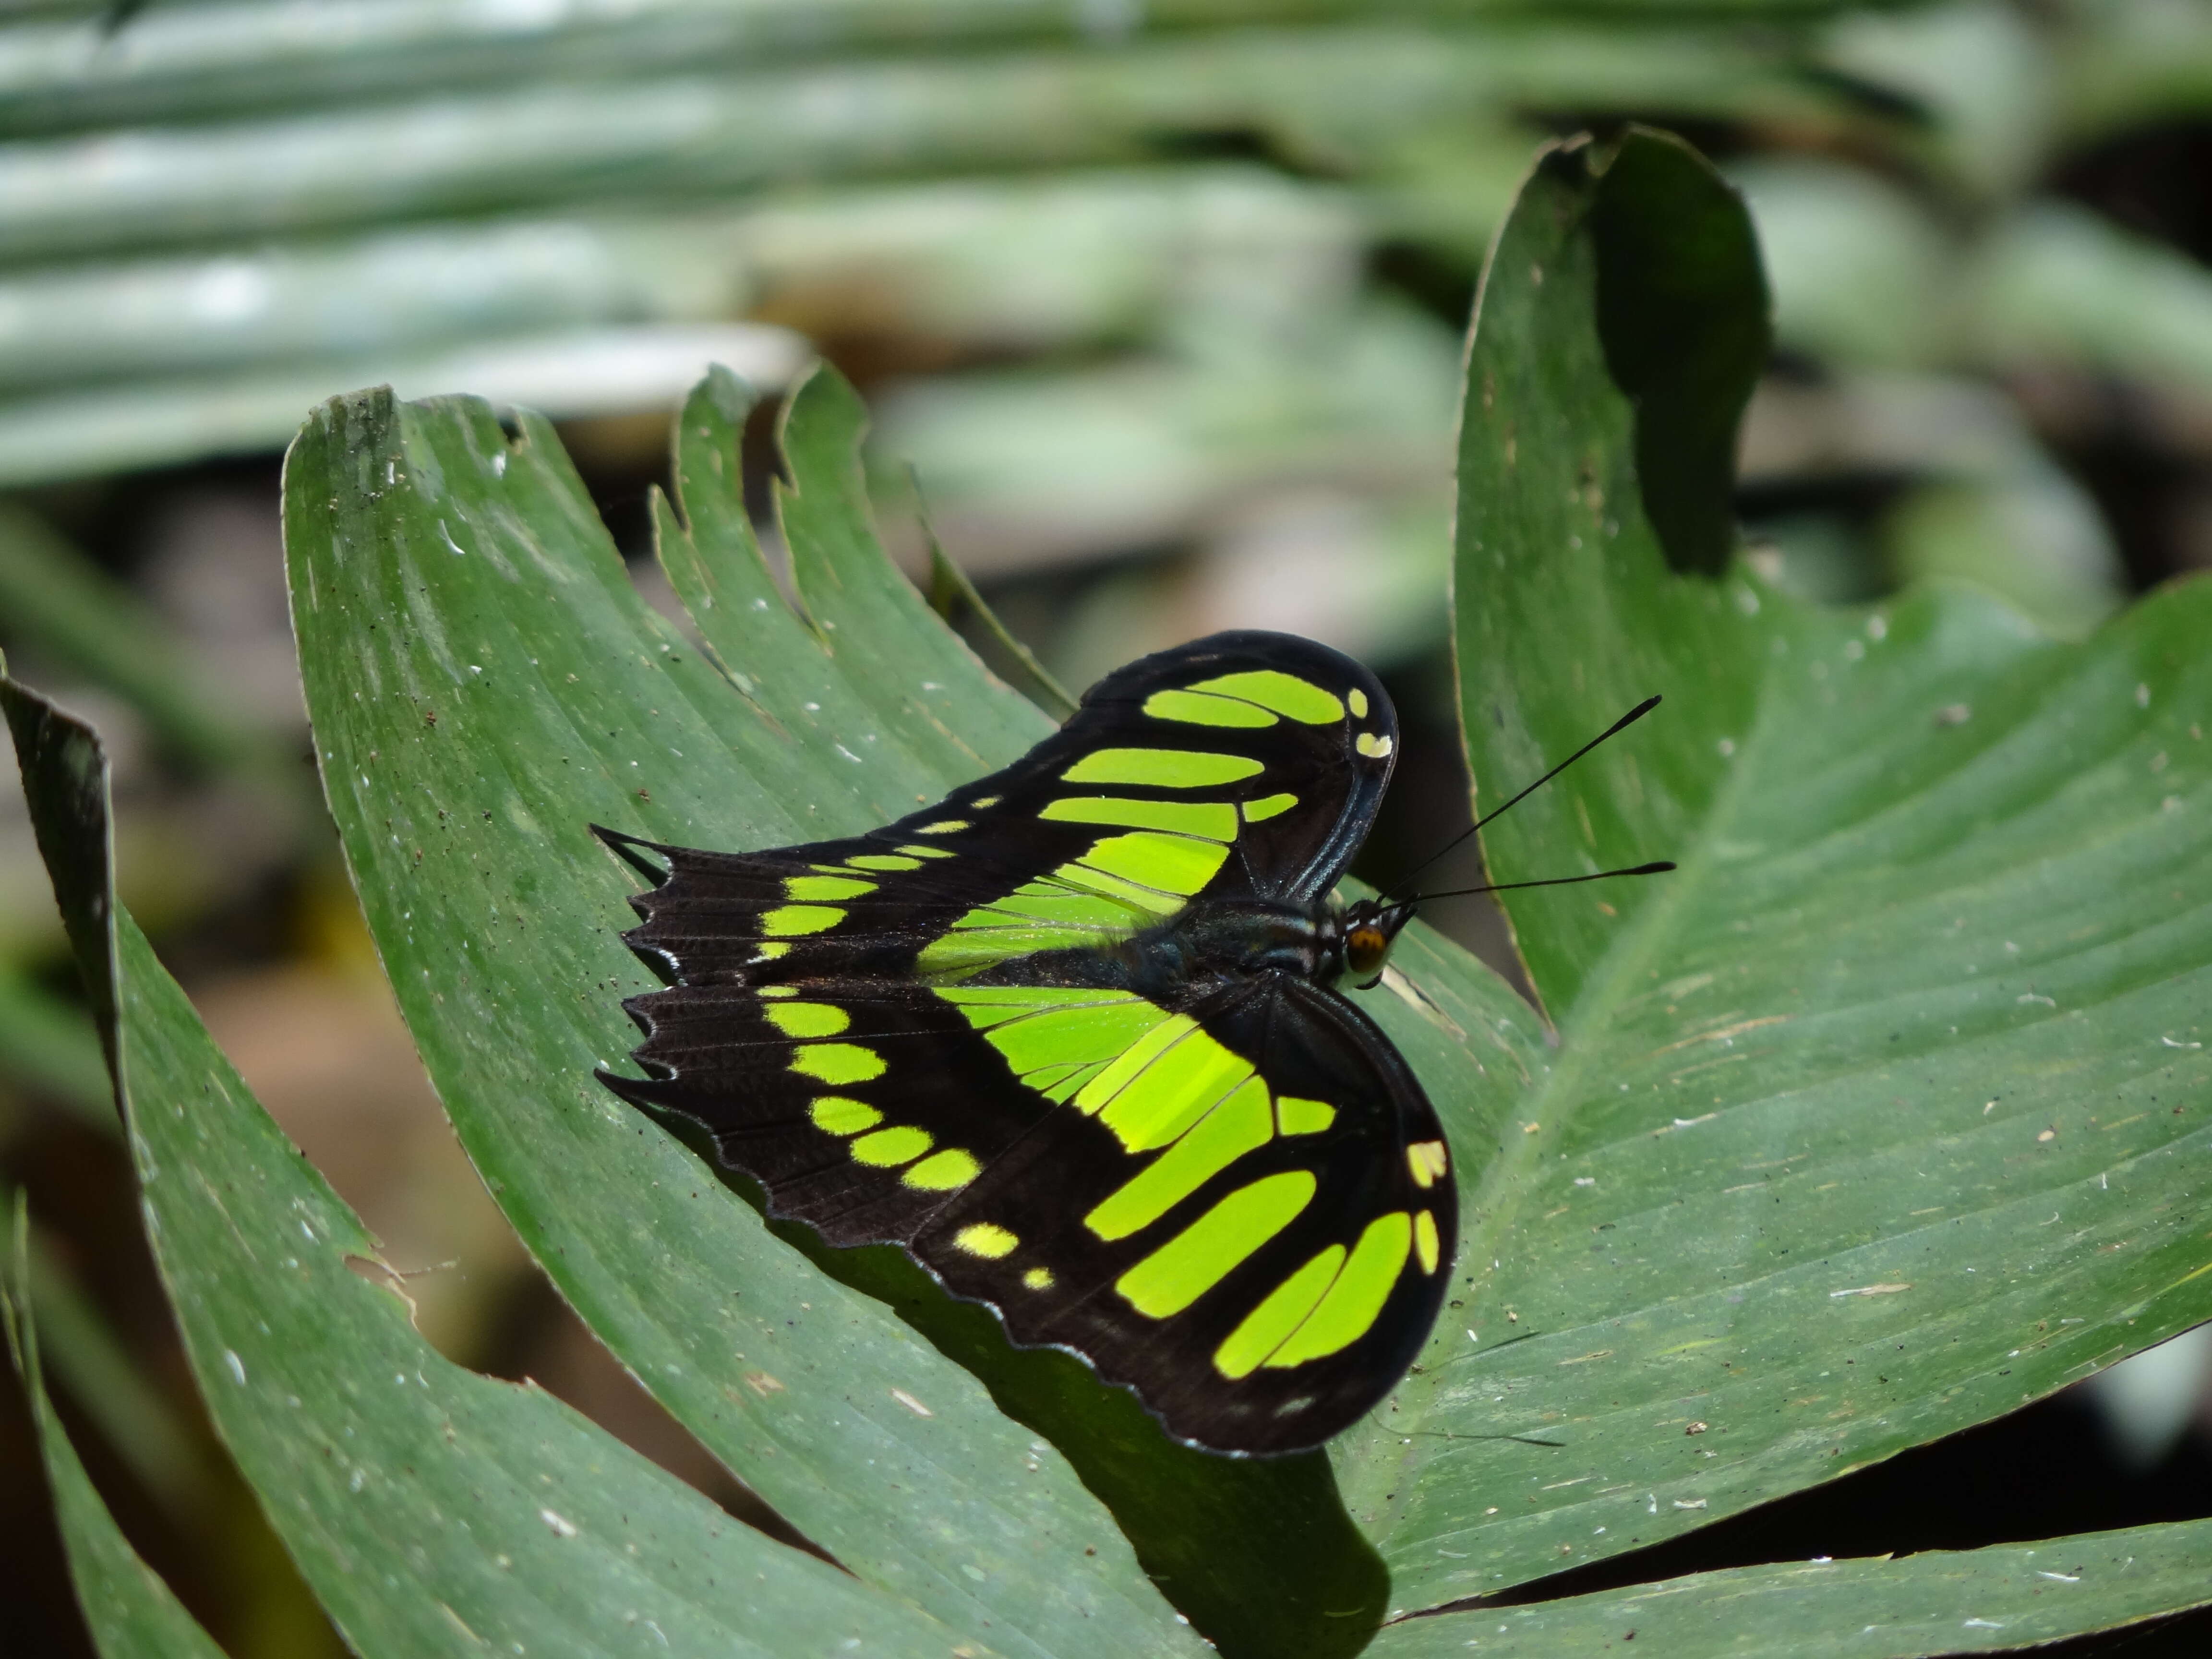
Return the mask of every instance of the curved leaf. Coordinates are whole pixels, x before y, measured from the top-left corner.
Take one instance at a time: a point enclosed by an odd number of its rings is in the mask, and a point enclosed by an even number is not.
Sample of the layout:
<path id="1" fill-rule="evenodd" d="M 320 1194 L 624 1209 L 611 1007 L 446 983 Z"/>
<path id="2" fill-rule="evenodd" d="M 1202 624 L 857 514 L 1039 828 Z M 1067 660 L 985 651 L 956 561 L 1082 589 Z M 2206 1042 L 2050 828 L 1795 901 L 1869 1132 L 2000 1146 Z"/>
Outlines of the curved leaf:
<path id="1" fill-rule="evenodd" d="M 896 1653 L 988 1652 L 995 1645 L 980 1617 L 951 1626 L 739 1523 L 544 1393 L 475 1376 L 443 1359 L 411 1329 L 403 1299 L 353 1267 L 374 1270 L 374 1243 L 253 1100 L 112 894 L 105 762 L 91 731 L 10 682 L 0 681 L 40 840 L 112 1057 L 153 1251 L 213 1424 L 335 1625 L 364 1659 L 518 1650 L 532 1654 L 709 1652 L 781 1656 L 830 1649 Z"/>
<path id="2" fill-rule="evenodd" d="M 1501 235 L 1482 297 L 1462 434 L 1458 639 L 1465 730 L 1483 794 L 1513 786 L 1656 690 L 1665 707 L 1484 833 L 1494 877 L 1509 881 L 1674 856 L 1674 876 L 1507 896 L 1531 979 L 1558 1019 L 1559 1043 L 1516 1111 L 1523 1126 L 1467 1196 L 1468 1330 L 1444 1328 L 1399 1401 L 1395 1455 L 1346 1459 L 1347 1498 L 1389 1560 L 1399 1607 L 1430 1607 L 1655 1540 L 1999 1414 L 2212 1315 L 2211 1018 L 2212 745 L 2212 582 L 2158 593 L 2080 646 L 2051 644 L 1992 601 L 1963 591 L 1924 591 L 1874 611 L 1814 611 L 1735 570 L 1717 579 L 1672 573 L 1640 502 L 1632 409 L 1607 374 L 1592 220 L 1618 176 L 1723 202 L 1726 188 L 1674 141 L 1637 133 L 1613 156 L 1587 144 L 1547 155 Z"/>
<path id="3" fill-rule="evenodd" d="M 948 1303 L 891 1251 L 827 1253 L 817 1273 L 803 1230 L 769 1230 L 684 1146 L 620 1103 L 592 1076 L 635 1041 L 618 1001 L 652 982 L 620 942 L 631 877 L 589 836 L 591 821 L 690 845 L 757 848 L 851 832 L 886 819 L 1018 754 L 1048 726 L 1034 708 L 985 675 L 876 548 L 854 458 L 860 410 L 848 387 L 823 374 L 796 396 L 782 437 L 795 486 L 781 505 L 803 612 L 788 607 L 751 544 L 735 470 L 743 391 L 719 376 L 691 399 L 680 428 L 684 521 L 663 512 L 663 555 L 712 657 L 644 608 L 550 431 L 531 420 L 514 442 L 479 403 L 399 406 L 379 393 L 333 403 L 310 424 L 289 462 L 287 538 L 305 678 L 329 796 L 384 963 L 462 1141 L 525 1241 L 600 1337 L 684 1424 L 790 1522 L 859 1575 L 951 1620 L 986 1620 L 1002 1650 L 1055 1654 L 1188 1650 L 1192 1643 L 1086 1484 L 1115 1501 L 1152 1571 L 1217 1639 L 1261 1643 L 1337 1613 L 1360 1635 L 1382 1611 L 1381 1571 L 1334 1498 L 1325 1459 L 1237 1466 L 1170 1447 L 1130 1401 L 1058 1354 L 1013 1354 L 981 1312 Z M 1001 1414 L 989 1391 L 939 1350 L 956 1352 L 1063 1449 Z M 1280 1547 L 1224 1562 L 1223 1535 L 1266 1531 Z"/>
<path id="4" fill-rule="evenodd" d="M 1794 1659 L 1917 1659 L 1923 1655 L 2005 1651 L 2113 1628 L 2212 1603 L 2212 1522 L 2197 1520 L 1965 1552 L 1923 1552 L 1909 1558 L 1796 1562 L 1701 1574 L 1553 1601 L 1408 1620 L 1391 1627 L 1370 1650 L 1375 1659 L 1414 1659 L 1474 1651 L 1490 1659 L 1595 1654 L 1632 1635 L 1641 1650 L 1683 1659 L 1787 1652 Z"/>

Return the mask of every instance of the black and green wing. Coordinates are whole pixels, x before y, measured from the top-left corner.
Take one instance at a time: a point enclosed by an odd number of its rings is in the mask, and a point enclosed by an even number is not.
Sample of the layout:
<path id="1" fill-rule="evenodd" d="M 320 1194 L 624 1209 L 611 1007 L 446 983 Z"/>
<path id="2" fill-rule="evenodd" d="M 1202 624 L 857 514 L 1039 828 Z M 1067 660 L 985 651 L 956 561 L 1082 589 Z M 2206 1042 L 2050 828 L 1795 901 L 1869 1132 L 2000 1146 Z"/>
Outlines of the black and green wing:
<path id="1" fill-rule="evenodd" d="M 628 940 L 671 981 L 794 982 L 824 974 L 960 976 L 1037 950 L 1110 945 L 1200 899 L 1312 900 L 1333 885 L 1367 833 L 1394 765 L 1397 733 L 1389 699 L 1368 670 L 1328 647 L 1293 636 L 1244 631 L 1218 635 L 1129 665 L 1094 685 L 1068 723 L 1015 763 L 888 826 L 860 836 L 755 853 L 729 854 L 667 847 L 601 831 L 657 884 L 634 901 L 643 920 Z"/>
<path id="2" fill-rule="evenodd" d="M 1113 988 L 830 980 L 760 992 L 732 986 L 678 987 L 636 1002 L 647 1037 L 637 1057 L 661 1076 L 608 1081 L 633 1103 L 681 1114 L 708 1127 L 724 1161 L 762 1182 L 772 1214 L 808 1222 L 831 1244 L 898 1242 L 956 1294 L 993 1305 L 1018 1344 L 1068 1348 L 1136 1393 L 1175 1437 L 1217 1450 L 1265 1454 L 1319 1444 L 1376 1404 L 1402 1374 L 1427 1334 L 1448 1283 L 1457 1212 L 1444 1137 L 1418 1084 L 1387 1039 L 1346 999 L 1291 976 L 1214 982 L 1159 1001 Z"/>
<path id="3" fill-rule="evenodd" d="M 606 1080 L 628 1099 L 704 1125 L 725 1162 L 762 1182 L 773 1214 L 807 1221 L 831 1244 L 898 1242 L 957 1293 L 996 1307 L 1017 1342 L 1066 1346 L 1136 1392 L 1178 1437 L 1226 1452 L 1285 1451 L 1324 1441 L 1388 1392 L 1425 1338 L 1448 1279 L 1456 1217 L 1444 1138 L 1403 1060 L 1347 1000 L 1299 979 L 1273 975 L 1142 994 L 1103 985 L 1006 984 L 991 970 L 1020 956 L 1114 945 L 1194 903 L 1260 899 L 1307 903 L 1327 891 L 1365 836 L 1389 774 L 1397 736 L 1389 701 L 1368 672 L 1327 647 L 1280 635 L 1232 633 L 1139 660 L 1094 686 L 1069 724 L 1015 764 L 884 829 L 849 839 L 738 855 L 667 848 L 601 832 L 656 884 L 634 899 L 643 924 L 625 937 L 672 984 L 625 1004 L 646 1034 L 635 1054 L 649 1076 Z"/>

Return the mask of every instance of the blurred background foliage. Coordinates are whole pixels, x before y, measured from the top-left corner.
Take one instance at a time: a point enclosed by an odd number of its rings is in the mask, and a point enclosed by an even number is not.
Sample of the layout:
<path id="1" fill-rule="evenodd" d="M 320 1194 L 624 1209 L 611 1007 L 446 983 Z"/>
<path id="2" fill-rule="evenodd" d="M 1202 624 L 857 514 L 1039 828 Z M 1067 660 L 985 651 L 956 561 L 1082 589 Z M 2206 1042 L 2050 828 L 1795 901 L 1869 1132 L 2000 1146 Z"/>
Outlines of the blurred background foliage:
<path id="1" fill-rule="evenodd" d="M 247 1079 L 406 1267 L 424 1333 L 465 1364 L 538 1380 L 711 1492 L 728 1481 L 629 1383 L 530 1269 L 451 1140 L 362 932 L 307 758 L 276 538 L 280 452 L 311 403 L 360 385 L 477 392 L 553 414 L 628 553 L 641 558 L 674 403 L 711 359 L 773 390 L 820 351 L 868 394 L 885 536 L 918 573 L 928 556 L 916 505 L 1009 626 L 1069 686 L 1143 651 L 1230 625 L 1287 628 L 1358 653 L 1390 678 L 1410 741 L 1371 866 L 1402 869 L 1466 821 L 1443 659 L 1450 433 L 1464 325 L 1486 240 L 1538 143 L 1637 118 L 1682 131 L 1718 161 L 1753 206 L 1773 289 L 1779 347 L 1743 430 L 1739 510 L 1759 568 L 1808 596 L 1851 602 L 1935 574 L 1984 584 L 2062 635 L 2212 558 L 2212 12 L 2201 0 L 1962 0 L 1856 8 L 1810 0 L 1520 5 L 1472 0 L 0 0 L 0 639 L 15 671 L 97 720 L 115 757 L 124 891 Z M 144 1553 L 240 1659 L 338 1650 L 201 1419 L 142 1243 L 96 1047 L 78 1012 L 46 880 L 13 787 L 0 802 L 0 1182 L 31 1192 L 33 1284 L 50 1375 L 98 1481 Z M 2106 1375 L 2087 1390 L 1690 1540 L 1666 1571 L 1800 1554 L 1977 1544 L 2212 1511 L 2212 1340 L 2200 1331 Z M 85 1653 L 15 1397 L 0 1417 L 0 1587 L 15 1652 Z M 1495 917 L 1474 900 L 1446 920 L 1510 971 Z"/>

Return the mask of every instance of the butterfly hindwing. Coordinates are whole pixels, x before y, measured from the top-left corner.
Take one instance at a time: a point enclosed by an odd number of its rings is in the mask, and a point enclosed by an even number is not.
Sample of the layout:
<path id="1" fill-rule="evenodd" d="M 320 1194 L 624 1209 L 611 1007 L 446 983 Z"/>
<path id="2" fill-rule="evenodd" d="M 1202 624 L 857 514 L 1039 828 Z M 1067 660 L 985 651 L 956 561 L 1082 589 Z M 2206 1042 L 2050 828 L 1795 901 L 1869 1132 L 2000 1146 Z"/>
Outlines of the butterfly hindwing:
<path id="1" fill-rule="evenodd" d="M 1344 1000 L 1292 978 L 1250 981 L 1150 1010 L 1158 1021 L 1105 1067 L 1055 1077 L 1049 1027 L 1073 1024 L 1054 988 L 953 988 L 972 1011 L 1039 1010 L 989 1027 L 1010 1057 L 1045 1060 L 1021 1081 L 1048 1084 L 1066 1103 L 932 1217 L 909 1247 L 957 1292 L 993 1304 L 1018 1342 L 1064 1346 L 1086 1356 L 1106 1378 L 1131 1385 L 1175 1435 L 1214 1448 L 1261 1453 L 1311 1445 L 1345 1427 L 1401 1374 L 1426 1334 L 1446 1286 L 1456 1231 L 1455 1194 L 1442 1133 L 1416 1080 L 1376 1029 Z"/>
<path id="2" fill-rule="evenodd" d="M 763 1182 L 773 1215 L 809 1223 L 831 1244 L 907 1241 L 984 1166 L 1000 1158 L 1054 1109 L 1051 1099 L 1009 1085 L 1003 1060 L 938 994 L 921 984 L 859 979 L 766 988 L 768 994 L 730 985 L 682 986 L 637 1000 L 647 1036 L 635 1054 L 659 1078 L 607 1079 L 632 1103 L 682 1114 L 708 1130 L 724 1162 Z"/>
<path id="3" fill-rule="evenodd" d="M 632 1102 L 679 1113 L 707 1127 L 724 1162 L 761 1181 L 774 1215 L 808 1222 L 831 1244 L 902 1243 L 956 1293 L 994 1305 L 1017 1342 L 1073 1348 L 1113 1381 L 1130 1383 L 1178 1436 L 1218 1448 L 1261 1452 L 1316 1443 L 1373 1403 L 1375 1376 L 1395 1380 L 1425 1335 L 1443 1291 L 1455 1232 L 1455 1194 L 1441 1130 L 1405 1064 L 1364 1017 L 1342 999 L 1294 979 L 1262 979 L 1165 1001 L 1114 988 L 850 981 L 769 988 L 681 987 L 644 1000 L 648 1035 L 637 1056 L 666 1078 L 609 1080 Z"/>

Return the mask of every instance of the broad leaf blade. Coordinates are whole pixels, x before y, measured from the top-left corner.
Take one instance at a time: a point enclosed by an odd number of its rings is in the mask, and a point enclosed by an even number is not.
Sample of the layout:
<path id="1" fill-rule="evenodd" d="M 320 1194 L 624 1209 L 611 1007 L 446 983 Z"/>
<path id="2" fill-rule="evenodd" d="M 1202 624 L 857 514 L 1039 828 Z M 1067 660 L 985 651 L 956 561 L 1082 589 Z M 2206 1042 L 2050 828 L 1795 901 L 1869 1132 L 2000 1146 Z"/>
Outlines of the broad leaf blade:
<path id="1" fill-rule="evenodd" d="M 878 1651 L 990 1650 L 981 1620 L 954 1627 L 742 1525 L 541 1391 L 483 1378 L 446 1362 L 411 1329 L 402 1299 L 352 1267 L 374 1268 L 374 1243 L 253 1100 L 127 915 L 117 913 L 108 865 L 105 763 L 89 731 L 12 683 L 0 682 L 43 852 L 86 978 L 113 1016 L 104 1023 L 157 1263 L 213 1425 L 347 1643 L 368 1659 L 517 1650 L 539 1654 L 678 1651 L 784 1655 L 838 1642 Z"/>
<path id="2" fill-rule="evenodd" d="M 725 584 L 708 633 L 727 678 L 642 605 L 550 430 L 532 421 L 512 444 L 485 407 L 465 401 L 402 407 L 377 394 L 331 404 L 304 433 L 289 463 L 287 537 L 305 677 L 328 790 L 365 909 L 407 1018 L 465 1147 L 526 1243 L 608 1345 L 679 1419 L 783 1515 L 858 1574 L 952 1620 L 987 1620 L 1002 1650 L 1063 1654 L 1190 1646 L 1102 1508 L 1054 1450 L 997 1411 L 986 1390 L 876 1302 L 821 1275 L 723 1188 L 689 1150 L 614 1098 L 592 1075 L 635 1040 L 618 1000 L 653 982 L 618 940 L 632 880 L 588 836 L 593 820 L 681 844 L 745 848 L 814 839 L 880 823 L 952 781 L 919 756 L 973 776 L 993 744 L 1018 750 L 1018 735 L 951 741 L 945 714 L 994 704 L 1033 729 L 1037 716 L 967 662 L 924 659 L 896 635 L 897 617 L 869 616 L 831 659 L 756 568 L 726 558 L 698 576 Z M 844 479 L 802 445 L 793 456 L 798 504 L 848 532 L 842 559 L 881 558 L 854 541 Z M 799 558 L 826 624 L 872 577 L 826 578 L 808 552 Z M 734 476 L 686 498 L 694 515 L 738 511 Z M 837 669 L 877 651 L 866 678 Z"/>
<path id="3" fill-rule="evenodd" d="M 2212 1066 L 2205 1054 L 2212 917 L 2201 899 L 2212 860 L 2211 662 L 2212 583 L 2169 588 L 2077 647 L 2050 644 L 1989 599 L 1925 592 L 1877 612 L 1813 612 L 1734 572 L 1717 580 L 1671 573 L 1634 491 L 1632 411 L 1606 374 L 1593 225 L 1606 184 L 1581 148 L 1548 156 L 1499 240 L 1473 352 L 1462 457 L 1459 628 L 1465 728 L 1485 794 L 1508 787 L 1654 690 L 1663 708 L 1488 832 L 1493 874 L 1504 880 L 1672 855 L 1683 870 L 1650 882 L 1509 896 L 1531 975 L 1560 1020 L 1560 1048 L 1522 1104 L 1527 1124 L 1469 1197 L 1470 1323 L 1493 1354 L 1443 1329 L 1397 1418 L 1438 1437 L 1537 1431 L 1559 1445 L 1406 1436 L 1395 1465 L 1368 1464 L 1349 1498 L 1392 1564 L 1398 1606 L 1428 1607 L 1651 1541 L 1996 1415 L 2212 1315 L 2203 1237 L 2212 1175 Z M 1691 191 L 1703 165 L 1669 140 L 1630 137 Z"/>
<path id="4" fill-rule="evenodd" d="M 1419 1659 L 1475 1651 L 1490 1659 L 1541 1659 L 1607 1651 L 1632 1634 L 1638 1648 L 1682 1659 L 1785 1653 L 1796 1659 L 1919 1659 L 1919 1656 L 2006 1651 L 2124 1626 L 2212 1603 L 2212 1522 L 2197 1520 L 1966 1552 L 1925 1552 L 1906 1558 L 1780 1564 L 1697 1575 L 1559 1601 L 1409 1620 L 1389 1628 L 1370 1650 L 1375 1659 Z"/>

